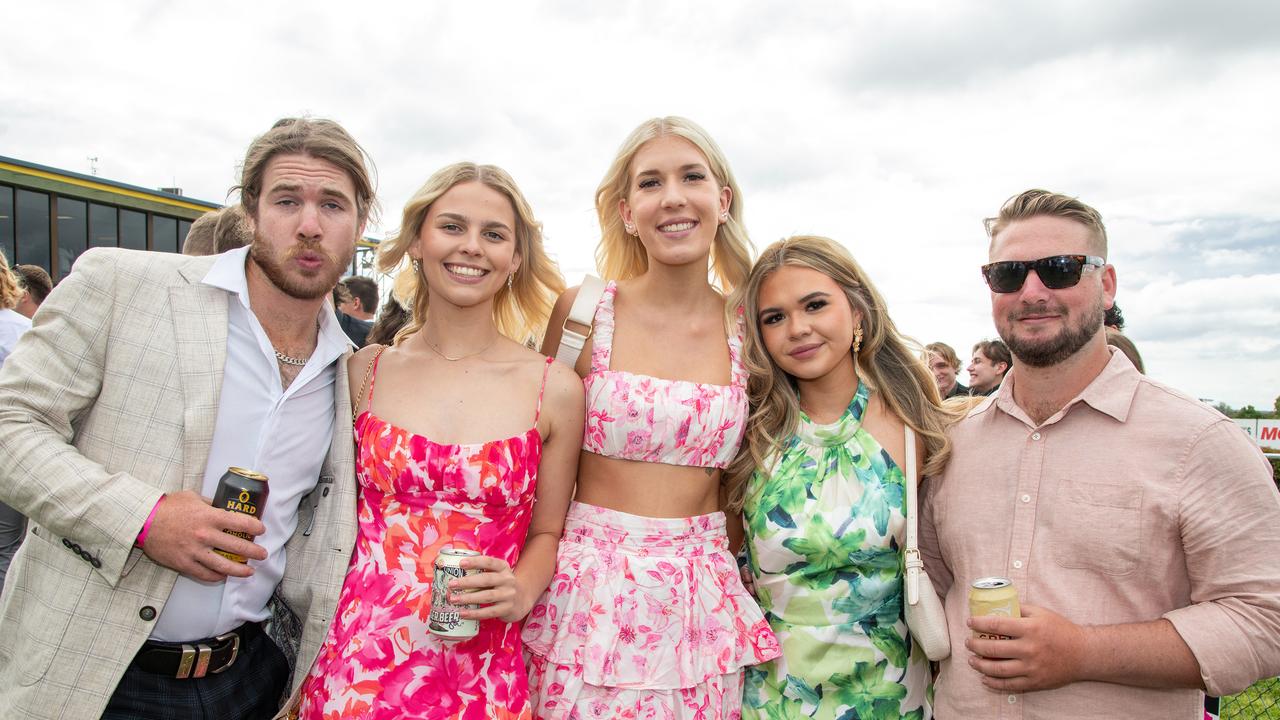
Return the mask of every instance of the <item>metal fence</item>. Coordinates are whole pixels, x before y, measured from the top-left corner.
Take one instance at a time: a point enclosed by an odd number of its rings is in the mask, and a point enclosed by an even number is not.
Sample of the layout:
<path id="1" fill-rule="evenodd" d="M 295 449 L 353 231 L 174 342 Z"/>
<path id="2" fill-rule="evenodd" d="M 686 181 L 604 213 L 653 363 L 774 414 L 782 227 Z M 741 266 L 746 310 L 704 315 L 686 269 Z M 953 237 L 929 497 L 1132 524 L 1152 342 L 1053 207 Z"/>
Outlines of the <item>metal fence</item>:
<path id="1" fill-rule="evenodd" d="M 1258 682 L 1240 694 L 1221 699 L 1221 720 L 1280 720 L 1280 677 Z"/>

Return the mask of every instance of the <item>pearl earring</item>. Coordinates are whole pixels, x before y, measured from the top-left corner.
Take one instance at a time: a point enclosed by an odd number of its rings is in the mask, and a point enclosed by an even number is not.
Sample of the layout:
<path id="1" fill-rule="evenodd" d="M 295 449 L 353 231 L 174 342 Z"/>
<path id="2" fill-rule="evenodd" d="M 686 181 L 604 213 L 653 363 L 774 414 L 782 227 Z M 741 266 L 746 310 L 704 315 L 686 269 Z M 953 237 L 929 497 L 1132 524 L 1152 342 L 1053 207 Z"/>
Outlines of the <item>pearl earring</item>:
<path id="1" fill-rule="evenodd" d="M 411 265 L 415 272 L 416 273 L 421 273 L 422 269 L 421 261 L 415 258 L 411 258 Z"/>

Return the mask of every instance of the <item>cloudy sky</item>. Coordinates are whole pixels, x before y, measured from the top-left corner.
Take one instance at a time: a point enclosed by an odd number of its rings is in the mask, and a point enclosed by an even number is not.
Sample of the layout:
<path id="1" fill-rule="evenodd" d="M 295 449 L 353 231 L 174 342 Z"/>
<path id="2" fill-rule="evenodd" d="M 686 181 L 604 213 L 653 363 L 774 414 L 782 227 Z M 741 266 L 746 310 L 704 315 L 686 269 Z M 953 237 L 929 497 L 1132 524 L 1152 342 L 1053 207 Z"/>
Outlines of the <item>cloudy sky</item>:
<path id="1" fill-rule="evenodd" d="M 679 113 L 702 123 L 724 148 L 743 191 L 747 223 L 757 247 L 794 233 L 828 234 L 847 245 L 879 285 L 900 328 L 923 342 L 945 340 L 964 355 L 977 339 L 994 336 L 987 293 L 976 268 L 987 259 L 981 220 L 1017 191 L 1038 186 L 1078 196 L 1104 213 L 1119 278 L 1119 303 L 1151 374 L 1198 397 L 1270 408 L 1280 389 L 1280 5 L 1272 0 L 1154 0 L 766 2 L 601 1 L 288 3 L 72 3 L 51 1 L 6 7 L 0 37 L 0 155 L 87 173 L 91 156 L 103 178 L 146 186 L 181 186 L 189 196 L 224 202 L 247 143 L 279 117 L 305 113 L 339 120 L 363 143 L 377 164 L 384 215 L 375 237 L 395 228 L 403 202 L 436 168 L 463 159 L 501 164 L 519 181 L 546 228 L 549 246 L 572 283 L 591 270 L 596 234 L 593 191 L 624 135 L 646 117 Z"/>

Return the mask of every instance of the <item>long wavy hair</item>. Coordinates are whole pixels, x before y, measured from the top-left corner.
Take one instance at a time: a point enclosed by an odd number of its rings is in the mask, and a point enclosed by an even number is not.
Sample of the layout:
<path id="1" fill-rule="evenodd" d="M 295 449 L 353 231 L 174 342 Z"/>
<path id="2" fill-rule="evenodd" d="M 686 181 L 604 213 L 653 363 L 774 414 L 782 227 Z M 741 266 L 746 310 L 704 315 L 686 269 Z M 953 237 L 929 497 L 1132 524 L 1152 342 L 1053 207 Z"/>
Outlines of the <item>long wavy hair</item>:
<path id="1" fill-rule="evenodd" d="M 18 277 L 10 269 L 7 259 L 2 251 L 0 251 L 0 309 L 9 309 L 15 307 L 22 296 L 24 290 L 21 286 Z"/>
<path id="2" fill-rule="evenodd" d="M 399 231 L 380 243 L 377 264 L 380 271 L 390 274 L 404 263 L 410 246 L 417 241 L 431 205 L 452 187 L 465 182 L 479 182 L 508 198 L 514 210 L 516 251 L 522 260 L 510 289 L 504 284 L 493 300 L 494 322 L 500 333 L 522 344 L 539 344 L 556 299 L 566 288 L 557 264 L 545 253 L 541 224 L 535 219 L 530 205 L 510 175 L 497 166 L 459 162 L 435 172 L 405 205 Z M 401 271 L 396 283 L 396 292 L 411 312 L 411 319 L 394 335 L 397 344 L 422 327 L 428 314 L 429 294 L 420 273 L 414 272 L 411 265 Z"/>
<path id="3" fill-rule="evenodd" d="M 901 335 L 888 314 L 884 301 L 865 273 L 844 247 L 823 236 L 793 236 L 770 245 L 756 262 L 744 286 L 733 299 L 744 308 L 746 330 L 743 352 L 745 366 L 750 374 L 748 385 L 750 412 L 744 443 L 725 475 L 730 509 L 740 511 L 754 470 L 768 468 L 786 441 L 796 433 L 801 412 L 796 381 L 778 366 L 765 348 L 759 325 L 759 294 L 762 283 L 781 267 L 790 266 L 813 269 L 833 279 L 843 291 L 852 309 L 862 316 L 863 339 L 855 360 L 859 380 L 878 393 L 888 409 L 920 435 L 927 459 L 921 472 L 930 476 L 942 471 L 952 449 L 945 429 L 961 415 L 960 407 L 944 406 L 933 378 L 919 358 L 913 342 Z"/>
<path id="4" fill-rule="evenodd" d="M 596 209 L 602 235 L 596 253 L 598 271 L 606 279 L 623 280 L 643 274 L 648 269 L 648 257 L 640 240 L 625 231 L 619 205 L 631 193 L 630 165 L 636 154 L 644 144 L 654 139 L 667 136 L 678 136 L 692 143 L 706 157 L 710 170 L 720 187 L 729 187 L 732 193 L 727 222 L 719 224 L 711 251 L 711 268 L 717 288 L 727 294 L 743 283 L 750 268 L 753 248 L 742 220 L 743 197 L 723 152 L 705 130 L 690 120 L 676 115 L 646 120 L 625 139 L 596 191 Z"/>

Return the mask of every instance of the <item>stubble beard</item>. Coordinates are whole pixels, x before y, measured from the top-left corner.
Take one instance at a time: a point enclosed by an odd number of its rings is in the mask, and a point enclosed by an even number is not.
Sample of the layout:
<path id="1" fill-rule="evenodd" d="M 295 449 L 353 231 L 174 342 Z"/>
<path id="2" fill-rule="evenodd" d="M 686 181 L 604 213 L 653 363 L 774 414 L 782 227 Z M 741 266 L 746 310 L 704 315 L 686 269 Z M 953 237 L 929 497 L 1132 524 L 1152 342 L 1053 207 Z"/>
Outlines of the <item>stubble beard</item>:
<path id="1" fill-rule="evenodd" d="M 325 296 L 333 290 L 345 269 L 350 266 L 355 250 L 354 241 L 343 258 L 337 258 L 327 252 L 317 243 L 313 244 L 294 242 L 281 259 L 255 231 L 250 250 L 250 257 L 272 285 L 290 297 L 301 300 L 314 300 Z M 325 257 L 325 265 L 315 270 L 299 270 L 292 273 L 286 268 L 286 264 L 293 256 L 304 251 L 315 252 Z"/>
<path id="2" fill-rule="evenodd" d="M 1020 312 L 1012 312 L 1006 317 L 1004 328 L 999 328 L 1001 337 L 1018 362 L 1037 368 L 1050 367 L 1061 363 L 1080 351 L 1101 330 L 1105 316 L 1105 310 L 1100 298 L 1080 319 L 1074 326 L 1070 325 L 1054 336 L 1046 339 L 1028 339 L 1017 336 L 1013 329 Z"/>

